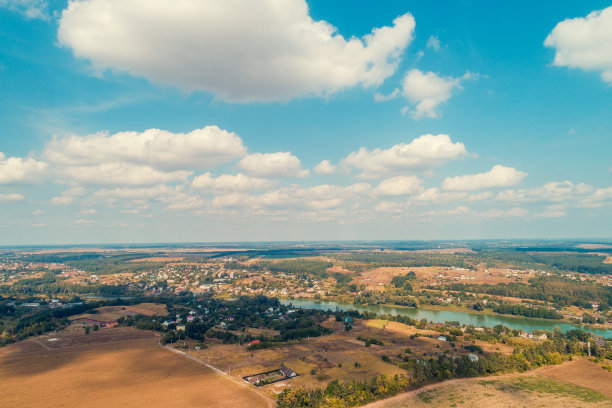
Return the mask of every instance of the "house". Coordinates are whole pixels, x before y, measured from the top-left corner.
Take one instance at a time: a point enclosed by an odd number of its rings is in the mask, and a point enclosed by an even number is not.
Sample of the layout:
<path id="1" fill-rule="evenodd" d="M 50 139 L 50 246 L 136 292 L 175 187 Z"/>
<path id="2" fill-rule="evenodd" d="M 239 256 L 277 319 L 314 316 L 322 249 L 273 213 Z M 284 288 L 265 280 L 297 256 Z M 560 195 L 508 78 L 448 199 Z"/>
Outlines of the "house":
<path id="1" fill-rule="evenodd" d="M 280 369 L 281 373 L 286 377 L 284 378 L 291 378 L 297 376 L 297 373 L 290 369 L 286 367 L 281 365 Z"/>
<path id="2" fill-rule="evenodd" d="M 259 340 L 252 340 L 254 341 L 250 341 L 248 344 L 248 346 L 250 346 L 261 343 L 261 341 Z"/>
<path id="3" fill-rule="evenodd" d="M 176 331 L 185 331 L 186 327 L 185 325 L 177 325 L 176 327 Z"/>
<path id="4" fill-rule="evenodd" d="M 480 359 L 479 358 L 476 354 L 470 354 L 472 353 L 468 354 L 468 359 L 472 362 L 476 362 Z"/>
<path id="5" fill-rule="evenodd" d="M 438 340 L 442 341 L 446 341 L 448 339 L 444 336 L 440 335 L 438 338 Z"/>

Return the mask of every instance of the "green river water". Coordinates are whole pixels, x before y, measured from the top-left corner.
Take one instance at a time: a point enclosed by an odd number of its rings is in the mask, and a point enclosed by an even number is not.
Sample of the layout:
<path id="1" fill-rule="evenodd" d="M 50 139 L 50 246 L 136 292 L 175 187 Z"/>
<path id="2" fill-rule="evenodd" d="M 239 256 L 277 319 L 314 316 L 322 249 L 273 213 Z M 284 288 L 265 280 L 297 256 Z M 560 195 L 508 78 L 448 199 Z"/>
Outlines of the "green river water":
<path id="1" fill-rule="evenodd" d="M 466 325 L 493 327 L 499 324 L 512 328 L 530 332 L 534 330 L 553 330 L 556 326 L 563 332 L 575 329 L 587 331 L 606 338 L 612 338 L 612 329 L 595 329 L 588 326 L 576 325 L 555 320 L 484 314 L 453 311 L 445 311 L 399 307 L 384 305 L 358 305 L 309 300 L 290 300 L 282 299 L 281 303 L 287 305 L 292 304 L 295 308 L 331 310 L 356 310 L 360 312 L 373 312 L 378 314 L 407 316 L 419 320 L 424 318 L 431 322 L 440 323 L 448 321 L 457 321 L 461 324 Z"/>

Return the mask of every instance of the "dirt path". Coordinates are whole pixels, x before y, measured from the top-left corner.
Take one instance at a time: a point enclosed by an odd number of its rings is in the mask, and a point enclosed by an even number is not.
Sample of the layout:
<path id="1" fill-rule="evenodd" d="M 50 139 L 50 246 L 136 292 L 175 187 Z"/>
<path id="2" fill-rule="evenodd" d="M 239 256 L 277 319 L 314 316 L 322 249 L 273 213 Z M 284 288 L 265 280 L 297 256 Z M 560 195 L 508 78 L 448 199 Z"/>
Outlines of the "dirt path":
<path id="1" fill-rule="evenodd" d="M 251 386 L 242 381 L 239 380 L 225 372 L 213 366 L 208 364 L 196 357 L 184 352 L 168 346 L 162 346 L 166 349 L 198 363 L 205 366 L 217 374 L 225 377 L 231 380 L 237 384 L 250 390 L 256 393 L 264 399 L 268 403 L 268 407 L 273 408 L 276 406 L 276 402 L 271 398 L 254 387 Z"/>

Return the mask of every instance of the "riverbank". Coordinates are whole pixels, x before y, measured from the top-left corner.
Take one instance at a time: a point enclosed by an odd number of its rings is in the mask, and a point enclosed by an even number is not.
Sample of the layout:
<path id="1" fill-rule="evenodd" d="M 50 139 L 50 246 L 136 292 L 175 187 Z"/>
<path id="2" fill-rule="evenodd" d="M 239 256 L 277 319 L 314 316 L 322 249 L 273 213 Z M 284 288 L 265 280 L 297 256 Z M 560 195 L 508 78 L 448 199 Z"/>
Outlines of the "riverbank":
<path id="1" fill-rule="evenodd" d="M 563 332 L 576 329 L 591 332 L 596 335 L 606 338 L 612 338 L 612 328 L 606 329 L 594 329 L 557 320 L 529 318 L 520 316 L 480 313 L 476 311 L 467 312 L 452 310 L 417 309 L 404 306 L 386 305 L 358 305 L 326 301 L 318 301 L 311 299 L 281 299 L 281 303 L 288 304 L 307 309 L 356 310 L 360 312 L 371 312 L 381 315 L 398 315 L 407 316 L 416 320 L 424 319 L 436 323 L 443 323 L 449 321 L 456 321 L 463 325 L 468 325 L 492 327 L 500 324 L 515 329 L 531 332 L 535 330 L 546 330 L 553 331 L 556 326 Z"/>

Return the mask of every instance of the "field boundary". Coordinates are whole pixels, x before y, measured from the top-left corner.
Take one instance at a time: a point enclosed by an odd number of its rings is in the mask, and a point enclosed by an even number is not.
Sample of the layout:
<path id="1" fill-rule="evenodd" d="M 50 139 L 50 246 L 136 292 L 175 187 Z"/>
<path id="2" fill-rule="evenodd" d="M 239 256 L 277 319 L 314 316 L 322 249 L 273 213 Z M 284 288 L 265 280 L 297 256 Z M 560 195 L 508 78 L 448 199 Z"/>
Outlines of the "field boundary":
<path id="1" fill-rule="evenodd" d="M 273 408 L 276 406 L 276 402 L 271 398 L 258 390 L 254 387 L 240 380 L 233 377 L 227 373 L 211 365 L 206 363 L 200 359 L 187 353 L 168 346 L 164 346 L 162 347 L 174 353 L 182 356 L 195 362 L 205 366 L 210 369 L 217 374 L 225 377 L 239 385 L 248 389 L 254 392 L 263 398 L 268 404 L 268 408 Z"/>

